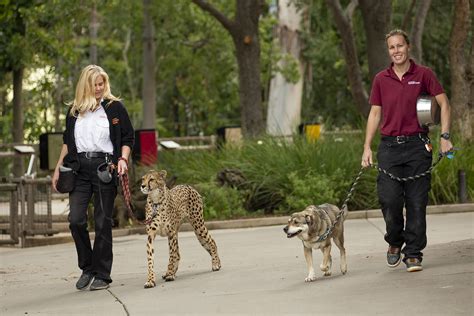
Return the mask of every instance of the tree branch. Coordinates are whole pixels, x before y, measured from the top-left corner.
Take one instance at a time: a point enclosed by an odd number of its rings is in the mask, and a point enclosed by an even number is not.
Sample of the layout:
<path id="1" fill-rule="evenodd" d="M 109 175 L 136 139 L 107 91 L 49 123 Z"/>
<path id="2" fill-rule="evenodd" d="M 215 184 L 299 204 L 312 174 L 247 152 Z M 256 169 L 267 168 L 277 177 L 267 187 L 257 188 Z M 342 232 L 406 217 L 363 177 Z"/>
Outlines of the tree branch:
<path id="1" fill-rule="evenodd" d="M 354 34 L 350 18 L 342 8 L 339 0 L 326 0 L 326 3 L 332 13 L 336 27 L 340 34 L 344 57 L 347 65 L 347 74 L 349 83 L 356 107 L 364 116 L 368 115 L 370 108 L 368 104 L 368 99 L 367 92 L 363 85 L 362 74 L 358 59 Z M 357 1 L 352 0 L 349 6 L 354 6 Z M 353 9 L 351 8 L 348 12 Z"/>
<path id="2" fill-rule="evenodd" d="M 409 21 L 410 23 L 412 15 L 416 2 L 416 0 L 412 0 L 409 8 L 405 14 L 403 20 L 401 27 L 402 30 L 407 31 L 409 26 Z"/>
<path id="3" fill-rule="evenodd" d="M 344 13 L 349 20 L 351 20 L 355 10 L 357 7 L 359 3 L 358 0 L 351 0 L 351 1 L 346 8 Z"/>
<path id="4" fill-rule="evenodd" d="M 191 0 L 192 2 L 198 6 L 203 10 L 208 12 L 209 13 L 221 23 L 225 29 L 226 29 L 231 33 L 233 32 L 234 26 L 234 22 L 228 18 L 218 10 L 211 4 L 209 3 L 205 0 Z"/>

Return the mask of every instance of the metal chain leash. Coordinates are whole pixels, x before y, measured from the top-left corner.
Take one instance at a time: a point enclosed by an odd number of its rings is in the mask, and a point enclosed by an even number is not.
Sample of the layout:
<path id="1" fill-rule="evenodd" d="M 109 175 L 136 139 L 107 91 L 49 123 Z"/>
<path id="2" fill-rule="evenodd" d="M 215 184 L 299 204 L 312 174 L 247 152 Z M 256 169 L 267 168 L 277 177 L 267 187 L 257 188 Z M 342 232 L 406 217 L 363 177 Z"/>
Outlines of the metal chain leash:
<path id="1" fill-rule="evenodd" d="M 396 176 L 384 169 L 380 167 L 376 164 L 369 166 L 371 167 L 378 170 L 378 171 L 383 173 L 390 177 L 391 179 L 396 180 L 400 182 L 406 182 L 410 180 L 415 180 L 423 177 L 426 176 L 431 173 L 434 168 L 441 160 L 445 155 L 440 153 L 436 162 L 432 164 L 432 166 L 426 171 L 416 175 L 407 177 L 400 177 Z"/>
<path id="2" fill-rule="evenodd" d="M 332 225 L 327 229 L 325 233 L 320 236 L 317 241 L 318 242 L 324 241 L 330 235 L 344 213 L 344 211 L 347 207 L 347 204 L 351 197 L 354 191 L 356 186 L 365 170 L 369 169 L 362 166 L 350 189 L 345 200 L 344 201 L 340 211 L 336 217 Z M 440 153 L 436 162 L 432 164 L 428 170 L 419 174 L 413 176 L 407 177 L 402 178 L 394 175 L 386 170 L 380 167 L 376 164 L 370 165 L 369 167 L 373 168 L 385 174 L 391 178 L 391 179 L 396 180 L 400 182 L 406 182 L 411 180 L 413 181 L 417 179 L 421 178 L 430 174 L 434 168 L 442 159 L 446 155 Z"/>

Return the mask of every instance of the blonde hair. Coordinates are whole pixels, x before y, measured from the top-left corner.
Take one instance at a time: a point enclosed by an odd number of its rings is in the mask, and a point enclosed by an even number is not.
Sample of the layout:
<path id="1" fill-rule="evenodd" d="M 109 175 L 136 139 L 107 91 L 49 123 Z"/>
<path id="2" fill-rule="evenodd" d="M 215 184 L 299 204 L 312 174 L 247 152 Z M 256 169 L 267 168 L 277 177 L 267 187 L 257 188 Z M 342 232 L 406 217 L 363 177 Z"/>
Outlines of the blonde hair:
<path id="1" fill-rule="evenodd" d="M 405 41 L 408 44 L 406 45 L 410 45 L 410 42 L 408 34 L 404 31 L 400 29 L 393 29 L 395 30 L 391 30 L 387 35 L 386 33 L 385 39 L 387 43 L 388 38 L 396 35 L 400 35 L 404 37 Z"/>
<path id="2" fill-rule="evenodd" d="M 100 66 L 94 65 L 85 66 L 82 71 L 76 87 L 75 96 L 74 100 L 70 103 L 71 107 L 70 113 L 76 117 L 77 113 L 81 114 L 94 109 L 99 105 L 95 97 L 95 83 L 98 77 L 101 76 L 104 82 L 104 86 L 103 99 L 107 99 L 110 102 L 119 100 L 119 98 L 113 96 L 110 89 L 109 78 L 107 73 Z"/>

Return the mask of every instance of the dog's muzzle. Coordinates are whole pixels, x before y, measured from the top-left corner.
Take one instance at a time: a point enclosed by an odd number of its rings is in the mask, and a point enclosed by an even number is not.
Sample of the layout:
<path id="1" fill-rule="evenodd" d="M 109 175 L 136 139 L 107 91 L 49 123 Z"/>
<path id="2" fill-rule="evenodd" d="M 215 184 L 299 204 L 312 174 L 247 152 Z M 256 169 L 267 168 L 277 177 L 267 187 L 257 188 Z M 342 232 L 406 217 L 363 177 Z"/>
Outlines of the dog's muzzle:
<path id="1" fill-rule="evenodd" d="M 285 226 L 283 229 L 283 231 L 287 234 L 287 238 L 291 238 L 299 234 L 302 230 L 300 229 L 294 230 L 296 231 L 291 231 L 289 226 Z"/>

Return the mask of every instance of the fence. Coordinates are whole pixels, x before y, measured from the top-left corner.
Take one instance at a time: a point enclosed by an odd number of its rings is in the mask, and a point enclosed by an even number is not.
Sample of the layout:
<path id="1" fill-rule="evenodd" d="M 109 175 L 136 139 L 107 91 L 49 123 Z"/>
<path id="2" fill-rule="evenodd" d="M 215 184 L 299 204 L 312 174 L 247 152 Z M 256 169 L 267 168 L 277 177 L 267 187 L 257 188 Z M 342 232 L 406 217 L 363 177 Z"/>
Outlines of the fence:
<path id="1" fill-rule="evenodd" d="M 10 183 L 4 183 L 0 184 L 0 245 L 21 243 L 22 248 L 26 245 L 26 238 L 30 236 L 44 235 L 45 236 L 51 236 L 59 232 L 53 228 L 52 207 L 51 199 L 52 195 L 50 178 L 43 178 L 33 179 L 24 177 L 19 179 L 12 179 Z"/>

